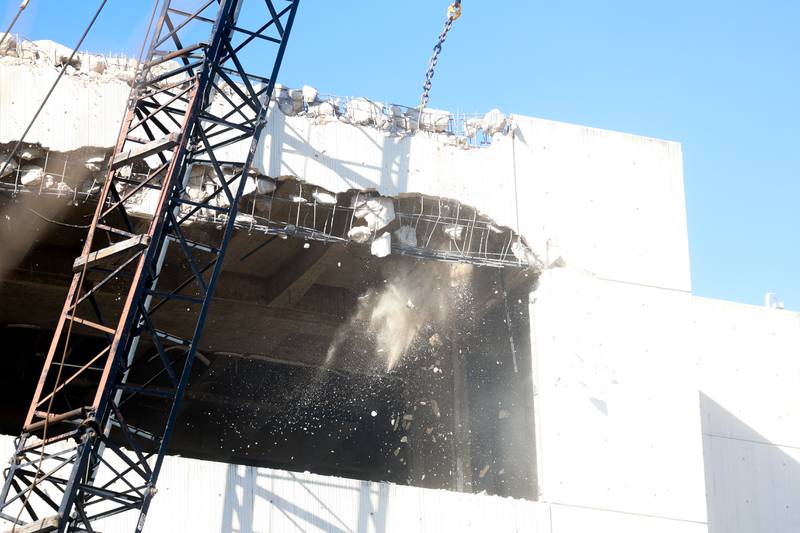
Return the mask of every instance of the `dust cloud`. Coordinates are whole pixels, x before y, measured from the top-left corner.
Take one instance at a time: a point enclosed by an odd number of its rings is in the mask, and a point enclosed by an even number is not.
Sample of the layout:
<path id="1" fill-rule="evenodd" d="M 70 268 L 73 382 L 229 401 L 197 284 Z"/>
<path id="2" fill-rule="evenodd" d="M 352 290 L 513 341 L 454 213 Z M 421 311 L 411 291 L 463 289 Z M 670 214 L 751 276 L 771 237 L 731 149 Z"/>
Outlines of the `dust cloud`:
<path id="1" fill-rule="evenodd" d="M 327 353 L 325 366 L 329 367 L 335 363 L 340 364 L 344 353 L 361 355 L 361 364 L 373 369 L 377 373 L 388 373 L 395 369 L 405 356 L 420 339 L 427 341 L 433 335 L 451 330 L 461 315 L 458 311 L 463 302 L 470 299 L 470 286 L 473 268 L 469 265 L 444 264 L 421 261 L 394 265 L 392 272 L 387 273 L 383 286 L 370 288 L 359 298 L 356 310 L 345 325 L 339 329 Z"/>

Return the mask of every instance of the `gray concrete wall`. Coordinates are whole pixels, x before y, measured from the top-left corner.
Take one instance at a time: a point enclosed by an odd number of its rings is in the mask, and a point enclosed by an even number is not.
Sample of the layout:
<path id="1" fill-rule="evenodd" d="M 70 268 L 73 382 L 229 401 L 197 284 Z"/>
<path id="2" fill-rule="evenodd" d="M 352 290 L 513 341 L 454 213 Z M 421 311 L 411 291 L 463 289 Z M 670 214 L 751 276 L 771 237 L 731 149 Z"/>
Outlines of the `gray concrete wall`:
<path id="1" fill-rule="evenodd" d="M 571 269 L 555 269 L 545 273 L 538 290 L 531 295 L 531 315 L 535 373 L 537 437 L 542 500 L 651 518 L 655 525 L 666 519 L 691 530 L 705 531 L 706 514 L 700 422 L 697 411 L 696 361 L 688 335 L 691 296 L 687 292 L 598 279 L 589 273 Z"/>
<path id="2" fill-rule="evenodd" d="M 304 532 L 349 533 L 466 532 L 572 533 L 592 531 L 598 533 L 701 533 L 705 526 L 686 522 L 574 506 L 426 489 L 251 467 L 173 457 L 168 457 L 164 464 L 157 493 L 147 519 L 147 530 L 175 533 L 269 533 Z M 103 533 L 129 533 L 137 515 L 121 515 L 100 523 Z M 12 437 L 0 436 L 0 454 L 5 457 L 12 453 Z"/>
<path id="3" fill-rule="evenodd" d="M 454 199 L 475 207 L 494 220 L 521 233 L 541 258 L 562 256 L 571 266 L 595 273 L 599 277 L 683 290 L 691 289 L 684 201 L 681 147 L 676 143 L 522 116 L 513 116 L 511 134 L 496 134 L 490 148 L 466 148 L 455 138 L 428 132 L 397 134 L 372 126 L 358 126 L 336 118 L 321 120 L 306 116 L 287 116 L 273 107 L 254 165 L 262 172 L 274 177 L 288 175 L 335 192 L 353 189 L 375 189 L 386 195 L 417 193 Z M 60 152 L 83 146 L 114 146 L 129 86 L 115 77 L 65 76 L 28 139 Z M 53 67 L 36 66 L 5 58 L 0 65 L 0 144 L 16 140 L 52 81 Z M 225 160 L 242 160 L 248 146 L 244 142 L 229 148 Z"/>
<path id="4" fill-rule="evenodd" d="M 800 530 L 800 366 L 800 313 L 796 313 L 695 297 L 691 306 L 695 344 L 699 358 L 699 403 L 702 420 L 704 455 L 710 533 L 742 533 L 746 532 L 787 533 Z"/>

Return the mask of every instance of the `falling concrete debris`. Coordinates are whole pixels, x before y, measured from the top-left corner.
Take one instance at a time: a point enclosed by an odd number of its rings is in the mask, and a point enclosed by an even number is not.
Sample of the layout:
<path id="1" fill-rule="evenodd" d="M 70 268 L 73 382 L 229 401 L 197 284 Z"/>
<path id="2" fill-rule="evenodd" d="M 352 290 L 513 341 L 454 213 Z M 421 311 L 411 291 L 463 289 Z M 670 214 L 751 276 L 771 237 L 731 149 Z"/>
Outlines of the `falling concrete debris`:
<path id="1" fill-rule="evenodd" d="M 375 197 L 369 198 L 357 195 L 353 199 L 352 206 L 354 210 L 354 216 L 358 219 L 364 220 L 372 231 L 377 231 L 384 228 L 395 219 L 395 214 L 394 203 L 391 198 L 381 197 Z"/>
<path id="2" fill-rule="evenodd" d="M 388 372 L 396 368 L 420 335 L 420 346 L 429 346 L 436 329 L 448 328 L 451 320 L 458 320 L 453 315 L 457 306 L 454 302 L 469 300 L 473 269 L 467 268 L 460 274 L 458 286 L 453 287 L 449 282 L 449 277 L 455 266 L 447 265 L 444 271 L 438 269 L 439 265 L 421 262 L 413 266 L 407 265 L 387 279 L 383 286 L 367 290 L 358 301 L 358 307 L 345 326 L 340 328 L 327 353 L 326 365 L 334 364 L 339 356 L 340 347 L 355 339 L 370 339 L 359 344 L 375 346 L 374 352 L 364 354 L 375 366 L 377 371 Z M 432 412 L 438 419 L 439 405 L 435 400 L 430 400 Z M 441 375 L 440 360 L 430 367 L 433 374 Z M 432 343 L 444 342 L 440 337 Z"/>
<path id="3" fill-rule="evenodd" d="M 433 335 L 429 337 L 428 342 L 429 346 L 434 349 L 438 349 L 442 347 L 444 344 L 441 337 L 438 333 L 434 333 Z"/>
<path id="4" fill-rule="evenodd" d="M 438 402 L 435 400 L 431 400 L 431 405 L 432 411 L 433 413 L 436 418 L 440 418 L 441 417 L 441 413 L 440 411 Z"/>
<path id="5" fill-rule="evenodd" d="M 372 235 L 372 231 L 368 227 L 364 226 L 355 226 L 349 230 L 348 234 L 348 238 L 354 242 L 359 244 L 363 244 L 369 241 Z"/>
<path id="6" fill-rule="evenodd" d="M 371 244 L 371 252 L 375 257 L 382 258 L 387 256 L 391 254 L 391 233 L 385 232 L 380 236 L 374 239 Z"/>

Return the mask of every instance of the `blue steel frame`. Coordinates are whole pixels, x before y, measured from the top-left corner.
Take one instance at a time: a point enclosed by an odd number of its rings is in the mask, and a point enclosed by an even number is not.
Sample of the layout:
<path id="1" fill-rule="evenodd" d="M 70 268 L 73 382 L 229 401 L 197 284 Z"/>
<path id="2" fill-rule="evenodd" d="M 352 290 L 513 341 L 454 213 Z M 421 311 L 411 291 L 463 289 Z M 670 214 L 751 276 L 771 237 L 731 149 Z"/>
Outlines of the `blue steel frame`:
<path id="1" fill-rule="evenodd" d="M 138 71 L 124 121 L 82 255 L 76 261 L 72 282 L 25 423 L 0 492 L 0 519 L 48 532 L 55 526 L 58 532 L 94 531 L 99 521 L 127 511 L 139 511 L 132 529 L 142 531 L 168 444 L 176 421 L 245 186 L 300 0 L 197 0 L 197 9 L 189 13 L 173 6 L 177 0 L 164 0 L 146 59 Z M 195 162 L 213 168 L 213 187 L 204 198 L 190 198 L 187 189 Z M 185 229 L 199 211 L 215 213 L 222 231 L 205 235 L 201 241 L 188 239 Z M 143 221 L 127 214 L 128 204 L 145 194 L 157 199 L 152 220 Z M 252 29 L 238 19 L 245 3 L 264 15 Z M 193 317 L 192 331 L 171 331 L 170 313 Z M 254 75 L 243 66 L 255 57 L 258 65 L 273 61 L 269 77 Z M 248 147 L 243 163 L 223 160 L 222 151 Z M 75 341 L 79 333 L 94 335 L 102 345 L 99 351 Z M 154 414 L 136 422 L 128 418 L 144 405 Z M 255 52 L 256 45 L 268 48 L 270 57 Z M 207 35 L 211 28 L 208 42 L 197 42 L 198 35 Z"/>

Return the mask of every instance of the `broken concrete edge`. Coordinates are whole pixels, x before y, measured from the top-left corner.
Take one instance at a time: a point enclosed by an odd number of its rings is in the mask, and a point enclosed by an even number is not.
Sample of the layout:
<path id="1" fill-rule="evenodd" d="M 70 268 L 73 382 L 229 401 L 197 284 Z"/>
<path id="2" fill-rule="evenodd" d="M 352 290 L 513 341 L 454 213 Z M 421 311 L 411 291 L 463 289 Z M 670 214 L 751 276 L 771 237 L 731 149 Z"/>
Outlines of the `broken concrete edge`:
<path id="1" fill-rule="evenodd" d="M 251 214 L 240 208 L 235 226 L 242 231 L 275 233 L 285 237 L 314 238 L 313 234 L 288 222 L 281 227 L 281 221 L 273 219 L 261 220 L 270 215 L 275 192 L 280 187 L 298 188 L 300 192 L 283 199 L 302 205 L 338 206 L 352 212 L 353 222 L 346 235 L 324 239 L 329 242 L 351 243 L 369 245 L 373 256 L 382 257 L 419 247 L 415 230 L 401 224 L 398 228 L 386 229 L 396 218 L 395 203 L 400 200 L 419 199 L 421 203 L 438 202 L 475 210 L 476 215 L 493 233 L 510 235 L 509 252 L 521 266 L 540 272 L 547 266 L 526 239 L 509 227 L 496 223 L 493 217 L 457 200 L 411 192 L 405 192 L 395 196 L 386 196 L 376 189 L 349 189 L 338 193 L 292 176 L 271 177 L 251 171 L 243 186 L 241 208 L 251 202 Z M 74 205 L 95 200 L 108 172 L 110 150 L 87 148 L 67 153 L 47 152 L 38 145 L 26 145 L 0 182 L 0 190 L 12 195 L 30 194 L 61 198 Z M 159 194 L 158 190 L 142 189 L 131 196 L 127 208 L 129 215 L 142 219 L 152 218 Z M 204 165 L 196 165 L 186 189 L 187 198 L 201 202 L 213 180 Z M 468 230 L 465 224 L 449 223 L 442 227 L 443 233 L 456 243 L 464 239 Z M 219 215 L 198 210 L 189 221 L 211 227 L 223 222 Z M 53 160 L 62 173 L 52 172 Z M 226 203 L 226 199 L 219 197 L 218 202 Z"/>
<path id="2" fill-rule="evenodd" d="M 349 124 L 376 128 L 390 135 L 410 135 L 424 133 L 440 138 L 444 142 L 454 143 L 466 149 L 490 145 L 494 134 L 508 134 L 511 128 L 511 119 L 495 108 L 484 115 L 455 114 L 447 111 L 428 108 L 424 110 L 399 104 L 379 102 L 363 97 L 345 97 L 321 93 L 316 89 L 307 85 L 295 90 L 277 82 L 272 98 L 273 105 L 287 116 L 305 116 L 319 124 L 336 121 Z M 137 60 L 123 55 L 107 55 L 79 51 L 68 65 L 67 61 L 72 52 L 70 48 L 49 40 L 31 41 L 17 35 L 11 35 L 0 50 L 0 65 L 65 68 L 67 76 L 97 83 L 120 81 L 132 87 L 139 64 Z M 173 60 L 150 67 L 154 75 L 169 71 L 178 65 Z M 236 97 L 229 88 L 227 97 Z"/>

